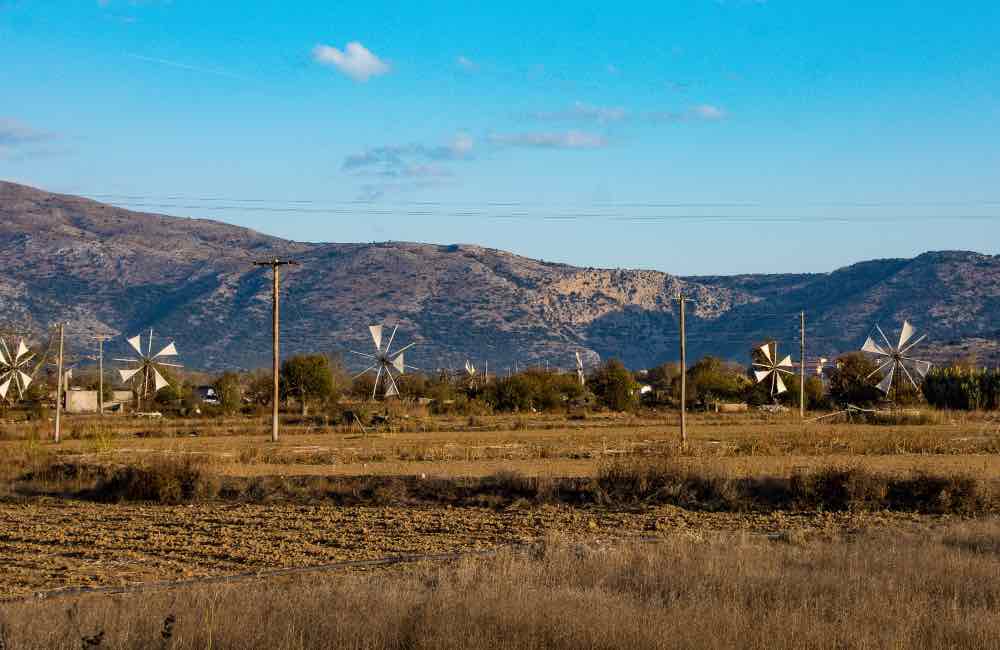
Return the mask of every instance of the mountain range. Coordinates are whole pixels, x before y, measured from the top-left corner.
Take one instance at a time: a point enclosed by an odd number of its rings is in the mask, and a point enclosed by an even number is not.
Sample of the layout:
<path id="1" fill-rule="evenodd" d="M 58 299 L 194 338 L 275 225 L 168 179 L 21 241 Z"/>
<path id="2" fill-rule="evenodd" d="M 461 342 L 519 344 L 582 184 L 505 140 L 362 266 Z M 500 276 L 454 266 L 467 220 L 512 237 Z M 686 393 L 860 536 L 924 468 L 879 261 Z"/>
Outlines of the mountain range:
<path id="1" fill-rule="evenodd" d="M 689 358 L 712 354 L 746 363 L 751 347 L 774 338 L 782 351 L 798 356 L 799 312 L 805 311 L 808 357 L 830 356 L 859 347 L 877 322 L 891 338 L 905 319 L 928 336 L 919 353 L 936 363 L 967 356 L 990 366 L 1000 361 L 1000 257 L 961 251 L 928 252 L 911 259 L 886 259 L 863 262 L 826 273 L 681 277 L 651 270 L 585 268 L 535 260 L 480 246 L 407 243 L 307 243 L 284 240 L 220 222 L 134 212 L 81 198 L 0 181 L 0 251 L 7 266 L 0 278 L 0 320 L 8 332 L 27 331 L 41 339 L 55 322 L 68 322 L 67 341 L 71 354 L 90 355 L 95 334 L 116 335 L 112 350 L 124 351 L 124 337 L 153 328 L 158 340 L 175 339 L 186 365 L 208 370 L 265 367 L 270 355 L 271 271 L 253 266 L 255 260 L 277 256 L 294 258 L 301 264 L 283 271 L 282 336 L 285 353 L 318 352 L 340 354 L 351 368 L 361 364 L 349 351 L 371 352 L 370 323 L 399 324 L 398 343 L 417 343 L 407 361 L 422 368 L 460 367 L 467 358 L 498 371 L 517 363 L 570 367 L 578 350 L 589 365 L 613 356 L 638 369 L 678 358 L 678 292 L 688 297 L 687 318 Z"/>

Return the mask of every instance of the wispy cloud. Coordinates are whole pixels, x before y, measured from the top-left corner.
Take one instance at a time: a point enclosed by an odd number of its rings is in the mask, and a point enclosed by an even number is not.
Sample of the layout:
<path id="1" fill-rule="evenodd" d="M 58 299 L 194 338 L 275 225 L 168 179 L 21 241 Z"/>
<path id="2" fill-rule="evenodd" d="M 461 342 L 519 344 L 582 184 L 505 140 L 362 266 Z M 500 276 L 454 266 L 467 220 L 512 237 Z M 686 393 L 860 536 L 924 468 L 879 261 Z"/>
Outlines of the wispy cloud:
<path id="1" fill-rule="evenodd" d="M 693 107 L 690 111 L 691 115 L 699 119 L 713 121 L 724 119 L 726 115 L 725 111 L 718 107 L 711 105 L 700 105 Z"/>
<path id="2" fill-rule="evenodd" d="M 51 152 L 44 149 L 44 145 L 57 139 L 57 135 L 53 133 L 36 129 L 22 122 L 9 118 L 0 117 L 0 158 L 21 158 L 38 155 L 44 155 Z"/>
<path id="3" fill-rule="evenodd" d="M 389 64 L 378 57 L 359 42 L 355 41 L 348 43 L 343 51 L 335 47 L 322 44 L 316 45 L 313 50 L 313 59 L 323 65 L 334 67 L 347 76 L 359 82 L 367 82 L 370 78 L 387 74 L 391 68 Z"/>
<path id="4" fill-rule="evenodd" d="M 408 175 L 408 169 L 420 173 L 427 170 L 423 166 L 415 164 L 414 161 L 432 161 L 436 162 L 462 160 L 470 157 L 474 147 L 474 140 L 466 134 L 457 134 L 450 144 L 431 146 L 419 143 L 379 146 L 346 157 L 342 164 L 342 170 L 350 172 L 362 172 L 395 177 Z"/>
<path id="5" fill-rule="evenodd" d="M 470 72 L 474 72 L 479 70 L 479 66 L 476 62 L 469 58 L 461 55 L 456 58 L 456 65 L 460 68 L 466 71 Z"/>
<path id="6" fill-rule="evenodd" d="M 594 149 L 606 146 L 607 142 L 603 135 L 573 130 L 562 132 L 527 132 L 512 134 L 492 134 L 489 138 L 491 143 L 502 146 L 559 149 Z"/>
<path id="7" fill-rule="evenodd" d="M 362 178 L 374 178 L 379 180 L 361 185 L 362 199 L 373 200 L 386 194 L 437 186 L 450 182 L 455 175 L 444 163 L 471 159 L 476 144 L 468 134 L 461 133 L 456 135 L 450 143 L 442 145 L 428 145 L 417 143 L 376 147 L 345 157 L 341 170 Z"/>
<path id="8" fill-rule="evenodd" d="M 622 121 L 628 116 L 628 112 L 623 107 L 612 107 L 596 106 L 581 102 L 576 102 L 568 109 L 553 111 L 547 111 L 531 112 L 526 115 L 531 119 L 545 121 L 581 121 L 603 123 Z"/>
<path id="9" fill-rule="evenodd" d="M 556 111 L 539 111 L 526 113 L 525 117 L 530 120 L 560 122 L 594 123 L 604 125 L 612 123 L 640 121 L 650 123 L 660 123 L 694 121 L 717 121 L 726 118 L 726 112 L 717 106 L 706 104 L 696 105 L 684 110 L 671 110 L 638 112 L 619 106 L 598 106 L 576 101 L 570 108 Z"/>
<path id="10" fill-rule="evenodd" d="M 130 53 L 126 53 L 125 56 L 137 60 L 194 72 L 213 75 L 245 81 L 252 81 L 248 78 L 222 69 L 205 67 L 170 60 Z"/>

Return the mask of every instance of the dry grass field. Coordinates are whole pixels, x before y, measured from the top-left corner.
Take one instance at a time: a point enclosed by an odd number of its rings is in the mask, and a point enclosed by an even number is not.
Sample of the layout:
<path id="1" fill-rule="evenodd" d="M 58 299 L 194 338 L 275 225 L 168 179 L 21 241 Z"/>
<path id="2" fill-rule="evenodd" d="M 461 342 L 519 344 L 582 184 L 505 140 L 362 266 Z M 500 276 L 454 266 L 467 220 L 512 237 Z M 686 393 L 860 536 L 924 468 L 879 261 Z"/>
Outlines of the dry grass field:
<path id="1" fill-rule="evenodd" d="M 755 647 L 830 647 L 996 646 L 1000 641 L 970 622 L 997 625 L 999 595 L 986 582 L 1000 577 L 1000 424 L 993 414 L 933 412 L 894 423 L 800 422 L 794 415 L 696 414 L 690 420 L 690 445 L 680 447 L 675 416 L 405 418 L 386 430 L 366 431 L 291 418 L 279 443 L 268 442 L 263 420 L 161 420 L 68 418 L 62 444 L 49 443 L 46 424 L 0 424 L 0 599 L 0 621 L 13 647 L 79 647 L 83 637 L 105 631 L 104 647 L 147 647 L 168 614 L 178 618 L 172 647 L 664 647 L 719 647 L 743 639 Z M 313 567 L 317 573 L 253 580 L 242 586 L 185 584 L 151 593 L 72 595 L 75 588 L 118 588 Z M 501 556 L 385 567 L 340 567 L 335 563 L 499 550 Z M 359 610 L 384 610 L 365 637 Z M 960 569 L 971 581 L 964 586 L 933 563 Z M 38 594 L 55 599 L 51 605 L 28 605 L 18 600 Z M 244 617 L 270 622 L 252 629 L 234 622 Z M 512 549 L 534 548 L 544 540 L 547 552 L 526 555 Z M 863 607 L 880 595 L 887 600 L 877 613 Z M 830 587 L 821 598 L 810 581 Z M 28 606 L 45 615 L 25 619 Z M 451 619 L 466 621 L 448 635 Z M 520 623 L 530 602 L 536 610 Z"/>
<path id="2" fill-rule="evenodd" d="M 561 536 L 548 538 L 527 551 L 502 553 L 492 558 L 470 558 L 443 564 L 417 564 L 370 574 L 325 573 L 207 585 L 191 585 L 130 595 L 101 595 L 8 605 L 2 612 L 4 647 L 29 648 L 466 648 L 892 648 L 993 648 L 1000 645 L 1000 583 L 997 579 L 1000 525 L 990 522 L 953 525 L 932 531 L 869 530 L 849 538 L 812 540 L 798 536 L 771 539 L 747 534 L 677 535 L 652 543 L 579 543 Z"/>

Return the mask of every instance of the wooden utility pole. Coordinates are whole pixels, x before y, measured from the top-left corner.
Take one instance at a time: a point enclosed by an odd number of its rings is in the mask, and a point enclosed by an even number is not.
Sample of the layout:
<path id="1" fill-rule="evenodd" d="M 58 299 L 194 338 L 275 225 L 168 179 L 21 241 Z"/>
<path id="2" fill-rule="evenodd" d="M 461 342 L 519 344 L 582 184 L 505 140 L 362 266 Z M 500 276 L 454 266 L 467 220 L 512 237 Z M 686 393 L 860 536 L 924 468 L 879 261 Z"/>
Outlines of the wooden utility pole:
<path id="1" fill-rule="evenodd" d="M 105 341 L 109 340 L 109 337 L 105 336 L 96 336 L 99 348 L 98 352 L 99 374 L 98 401 L 98 409 L 99 415 L 103 416 L 105 411 L 103 390 L 104 388 L 104 365 L 103 346 Z"/>
<path id="2" fill-rule="evenodd" d="M 273 342 L 273 382 L 272 405 L 272 429 L 271 438 L 272 442 L 277 442 L 279 438 L 280 397 L 280 269 L 284 266 L 298 265 L 297 261 L 283 260 L 276 257 L 268 260 L 254 262 L 255 266 L 272 268 L 273 286 L 272 312 L 273 320 L 272 324 Z"/>
<path id="3" fill-rule="evenodd" d="M 805 407 L 806 402 L 805 387 L 806 366 L 805 345 L 805 311 L 800 311 L 800 418 L 804 420 L 806 408 Z"/>
<path id="4" fill-rule="evenodd" d="M 678 293 L 677 300 L 679 304 L 679 335 L 680 357 L 680 380 L 681 384 L 680 407 L 680 427 L 682 444 L 685 448 L 687 444 L 686 411 L 686 320 L 685 298 L 683 290 Z"/>
<path id="5" fill-rule="evenodd" d="M 58 444 L 61 440 L 61 421 L 64 375 L 64 339 L 65 325 L 60 322 L 59 329 L 59 342 L 57 366 L 57 380 L 56 403 L 54 442 Z"/>

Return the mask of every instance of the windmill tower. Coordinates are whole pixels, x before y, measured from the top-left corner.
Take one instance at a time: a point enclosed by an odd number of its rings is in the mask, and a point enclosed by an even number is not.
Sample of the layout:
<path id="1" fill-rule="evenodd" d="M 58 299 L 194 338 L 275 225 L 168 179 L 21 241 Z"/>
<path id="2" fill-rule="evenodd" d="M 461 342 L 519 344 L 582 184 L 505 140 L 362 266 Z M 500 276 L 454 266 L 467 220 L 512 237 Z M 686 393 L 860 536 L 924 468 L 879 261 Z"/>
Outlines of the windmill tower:
<path id="1" fill-rule="evenodd" d="M 882 377 L 877 386 L 882 393 L 888 396 L 894 385 L 894 378 L 904 376 L 916 390 L 920 388 L 917 379 L 922 381 L 930 369 L 932 364 L 927 361 L 916 359 L 911 354 L 911 350 L 926 338 L 926 334 L 914 339 L 916 331 L 908 321 L 904 321 L 897 344 L 891 344 L 879 325 L 874 325 L 883 343 L 876 343 L 870 335 L 860 350 L 874 356 L 878 365 L 875 371 L 869 374 L 868 379 L 880 373 Z"/>
<path id="2" fill-rule="evenodd" d="M 369 372 L 376 372 L 372 396 L 373 401 L 377 397 L 380 385 L 383 386 L 383 398 L 396 397 L 400 395 L 396 379 L 405 373 L 406 369 L 419 370 L 404 363 L 404 353 L 417 344 L 413 343 L 393 352 L 392 347 L 399 325 L 395 326 L 387 342 L 383 348 L 383 325 L 370 325 L 369 329 L 375 348 L 375 354 L 370 354 L 354 351 L 350 351 L 354 354 L 365 358 L 372 362 L 370 366 L 354 377 L 357 378 Z"/>
<path id="3" fill-rule="evenodd" d="M 114 361 L 130 364 L 129 368 L 119 369 L 119 374 L 123 383 L 131 383 L 136 393 L 140 406 L 144 400 L 150 399 L 157 393 L 171 384 L 164 376 L 164 368 L 183 368 L 180 364 L 164 360 L 177 358 L 178 353 L 175 343 L 170 341 L 160 352 L 153 354 L 153 329 L 150 330 L 145 349 L 140 334 L 127 340 L 128 344 L 137 354 L 138 358 L 119 358 Z"/>
<path id="4" fill-rule="evenodd" d="M 584 387 L 586 384 L 586 380 L 582 358 L 578 350 L 575 354 L 576 370 L 578 381 L 581 387 Z"/>
<path id="5" fill-rule="evenodd" d="M 773 341 L 765 344 L 756 349 L 759 354 L 758 360 L 752 361 L 754 375 L 757 383 L 770 382 L 770 395 L 775 399 L 781 394 L 788 391 L 783 379 L 783 375 L 791 376 L 794 372 L 791 370 L 794 366 L 790 355 L 787 355 L 779 361 L 777 343 Z"/>

